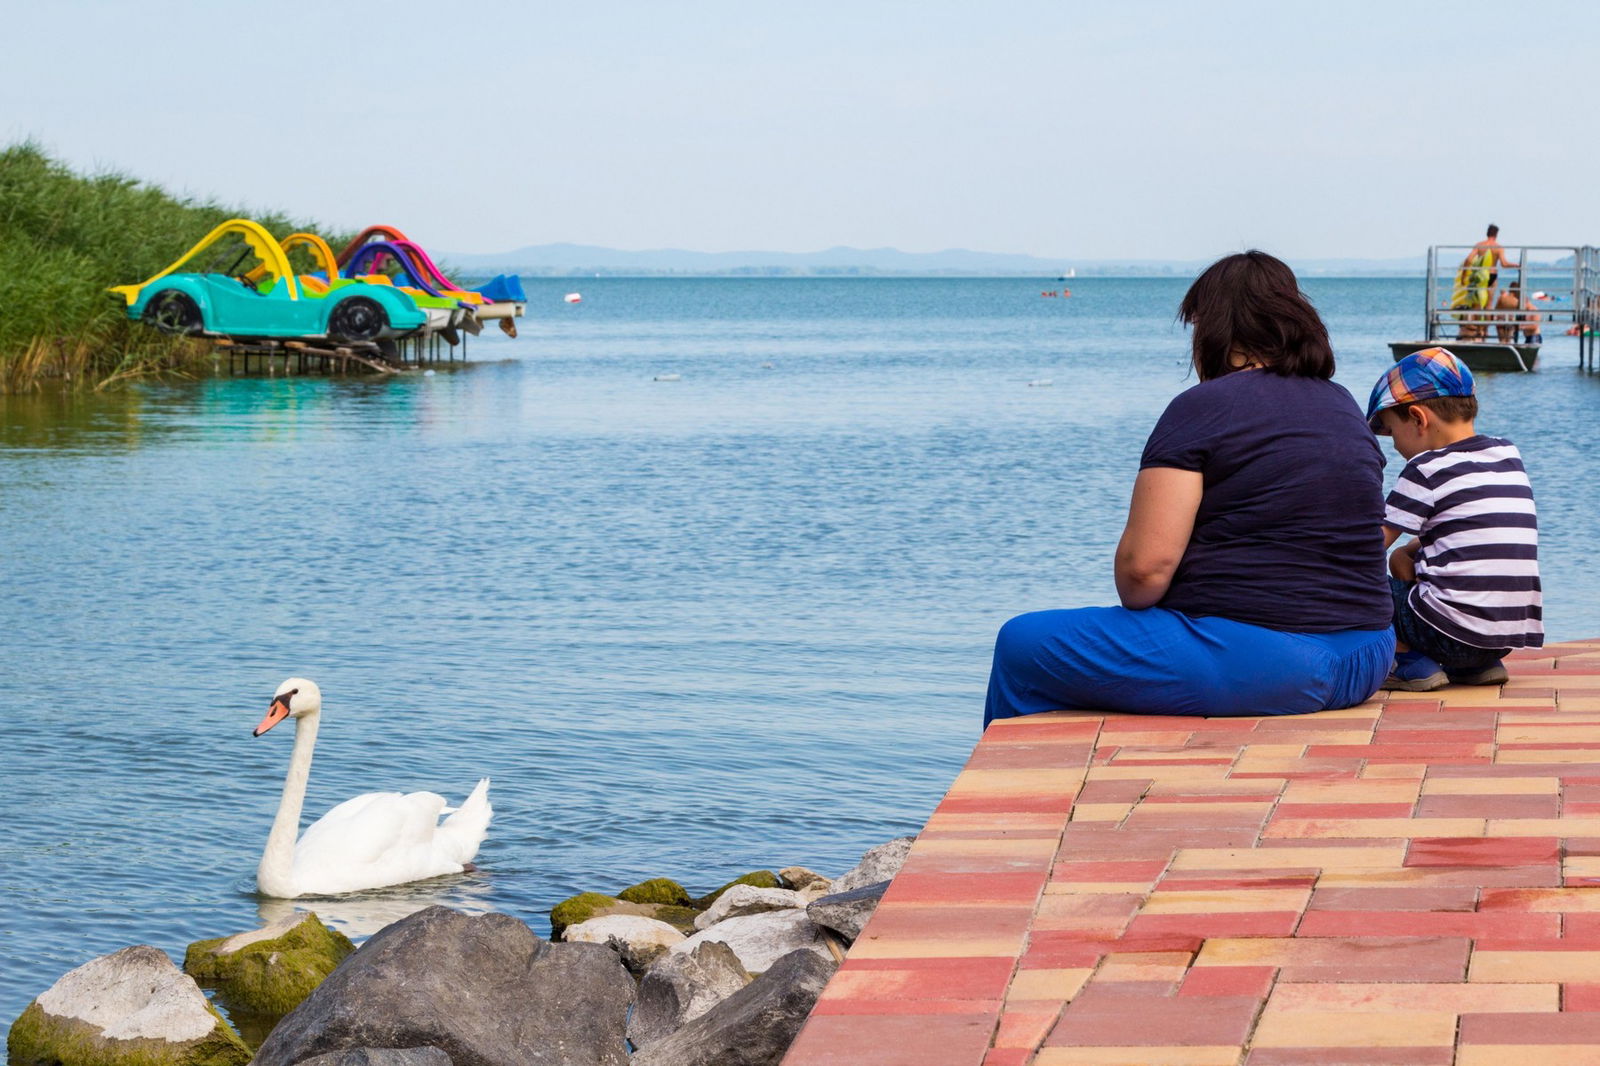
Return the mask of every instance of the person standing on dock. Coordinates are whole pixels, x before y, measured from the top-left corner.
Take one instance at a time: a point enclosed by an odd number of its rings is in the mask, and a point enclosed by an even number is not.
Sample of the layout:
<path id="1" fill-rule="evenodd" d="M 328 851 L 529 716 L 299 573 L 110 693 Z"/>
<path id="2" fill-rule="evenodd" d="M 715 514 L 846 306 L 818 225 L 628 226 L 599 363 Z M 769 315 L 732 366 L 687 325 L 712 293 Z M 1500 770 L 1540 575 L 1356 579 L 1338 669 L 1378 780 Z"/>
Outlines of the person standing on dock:
<path id="1" fill-rule="evenodd" d="M 1499 226 L 1491 223 L 1487 226 L 1485 239 L 1478 241 L 1461 262 L 1451 304 L 1452 308 L 1483 310 L 1496 306 L 1497 300 L 1496 285 L 1499 269 L 1518 269 L 1520 264 L 1506 261 L 1504 248 L 1498 241 Z M 1459 338 L 1464 341 L 1481 341 L 1487 338 L 1487 326 L 1484 320 L 1485 316 L 1468 314 L 1459 332 Z"/>
<path id="2" fill-rule="evenodd" d="M 1353 397 L 1333 380 L 1334 358 L 1325 326 L 1286 264 L 1258 250 L 1224 257 L 1200 275 L 1181 302 L 1180 317 L 1193 328 L 1191 361 L 1200 382 L 1171 401 L 1147 440 L 1113 569 L 1121 606 L 1038 611 L 1011 618 L 997 634 L 984 721 L 1058 709 L 1192 716 L 1283 715 L 1349 707 L 1370 698 L 1390 671 L 1394 647 L 1393 606 L 1384 571 L 1382 454 Z"/>

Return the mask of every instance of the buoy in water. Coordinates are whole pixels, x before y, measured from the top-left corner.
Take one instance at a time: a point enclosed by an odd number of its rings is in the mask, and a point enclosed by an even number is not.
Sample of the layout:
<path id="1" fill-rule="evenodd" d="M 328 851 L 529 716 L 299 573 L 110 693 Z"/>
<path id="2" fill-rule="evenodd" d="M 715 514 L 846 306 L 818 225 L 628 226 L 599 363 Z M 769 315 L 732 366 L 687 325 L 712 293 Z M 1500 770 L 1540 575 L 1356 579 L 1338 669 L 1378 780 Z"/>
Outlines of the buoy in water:
<path id="1" fill-rule="evenodd" d="M 675 382 L 681 380 L 681 375 L 677 373 L 669 373 L 665 374 L 658 374 L 652 380 L 659 382 Z"/>
<path id="2" fill-rule="evenodd" d="M 774 363 L 770 362 L 765 362 L 761 364 L 761 369 L 774 369 Z"/>
<path id="3" fill-rule="evenodd" d="M 563 297 L 564 301 L 570 304 L 575 304 L 581 302 L 582 298 L 581 293 L 573 292 L 567 294 Z"/>
<path id="4" fill-rule="evenodd" d="M 1049 387 L 1053 386 L 1053 379 L 1036 379 L 1028 382 L 1028 387 L 1032 388 L 1039 387 Z"/>

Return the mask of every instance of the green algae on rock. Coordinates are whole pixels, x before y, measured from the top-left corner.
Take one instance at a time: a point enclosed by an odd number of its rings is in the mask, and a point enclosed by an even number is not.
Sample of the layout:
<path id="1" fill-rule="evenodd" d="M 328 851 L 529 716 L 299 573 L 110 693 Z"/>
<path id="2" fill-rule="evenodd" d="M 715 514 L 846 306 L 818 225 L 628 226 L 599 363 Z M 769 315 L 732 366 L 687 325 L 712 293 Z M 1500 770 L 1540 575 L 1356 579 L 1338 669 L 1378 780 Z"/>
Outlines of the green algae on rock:
<path id="1" fill-rule="evenodd" d="M 561 940 L 566 927 L 596 918 L 619 914 L 649 917 L 669 924 L 690 935 L 695 932 L 694 919 L 729 889 L 737 885 L 750 885 L 760 888 L 782 888 L 782 882 L 771 870 L 758 870 L 743 875 L 700 898 L 691 898 L 681 884 L 669 878 L 654 878 L 626 888 L 615 896 L 594 892 L 584 892 L 560 902 L 551 910 L 551 940 Z"/>
<path id="2" fill-rule="evenodd" d="M 569 898 L 556 905 L 551 912 L 551 940 L 561 941 L 568 927 L 596 918 L 618 915 L 641 916 L 665 922 L 687 935 L 694 932 L 694 919 L 700 912 L 695 908 L 662 903 L 637 903 L 594 892 L 585 892 Z"/>
<path id="3" fill-rule="evenodd" d="M 617 898 L 624 901 L 643 904 L 664 904 L 682 906 L 690 904 L 691 897 L 683 886 L 670 878 L 661 877 L 644 881 L 624 889 L 617 894 Z"/>
<path id="4" fill-rule="evenodd" d="M 667 904 L 655 904 L 648 916 L 673 926 L 688 935 L 692 935 L 695 930 L 694 919 L 702 912 L 691 906 L 679 906 Z"/>
<path id="5" fill-rule="evenodd" d="M 551 909 L 551 940 L 559 940 L 567 926 L 577 924 L 605 913 L 610 913 L 619 901 L 614 897 L 595 892 L 584 892 L 569 898 L 556 905 Z"/>
<path id="6" fill-rule="evenodd" d="M 783 884 L 776 874 L 769 870 L 758 870 L 743 875 L 727 883 L 710 893 L 692 901 L 694 907 L 703 910 L 711 906 L 727 890 L 737 885 L 749 885 L 760 888 L 782 888 Z"/>
<path id="7" fill-rule="evenodd" d="M 94 959 L 65 975 L 27 1007 L 10 1028 L 7 1039 L 8 1062 L 15 1066 L 246 1066 L 252 1054 L 237 1034 L 207 1001 L 193 980 L 179 971 L 160 949 L 140 945 Z"/>
<path id="8" fill-rule="evenodd" d="M 345 957 L 355 950 L 352 942 L 342 934 L 326 927 L 314 913 L 293 913 L 258 930 L 189 944 L 182 969 L 217 992 L 219 1000 L 231 1011 L 282 1016 L 292 1010 L 332 972 Z"/>

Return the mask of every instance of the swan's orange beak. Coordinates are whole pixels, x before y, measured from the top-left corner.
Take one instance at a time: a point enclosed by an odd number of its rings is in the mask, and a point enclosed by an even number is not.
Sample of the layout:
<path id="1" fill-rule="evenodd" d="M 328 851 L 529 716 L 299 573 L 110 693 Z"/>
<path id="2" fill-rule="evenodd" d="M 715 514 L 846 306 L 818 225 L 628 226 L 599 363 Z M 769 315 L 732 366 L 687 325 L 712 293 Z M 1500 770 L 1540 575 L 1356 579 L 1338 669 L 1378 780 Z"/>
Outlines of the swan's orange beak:
<path id="1" fill-rule="evenodd" d="M 287 693 L 275 697 L 266 715 L 253 731 L 253 736 L 259 737 L 290 715 L 289 700 L 292 693 Z"/>

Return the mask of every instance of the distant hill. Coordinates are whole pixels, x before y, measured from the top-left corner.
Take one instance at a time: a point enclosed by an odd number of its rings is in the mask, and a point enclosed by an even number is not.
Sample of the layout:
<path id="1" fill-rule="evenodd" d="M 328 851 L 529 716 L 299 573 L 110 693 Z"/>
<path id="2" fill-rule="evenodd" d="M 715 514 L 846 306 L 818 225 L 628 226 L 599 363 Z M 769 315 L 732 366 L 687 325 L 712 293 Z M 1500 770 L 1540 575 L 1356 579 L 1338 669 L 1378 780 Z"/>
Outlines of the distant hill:
<path id="1" fill-rule="evenodd" d="M 569 243 L 553 243 L 493 254 L 452 252 L 439 256 L 464 274 L 475 276 L 503 273 L 537 276 L 647 275 L 726 276 L 1016 276 L 1054 278 L 1074 269 L 1077 275 L 1192 276 L 1211 260 L 1161 260 L 1151 259 L 1077 260 L 955 249 L 926 253 L 906 252 L 892 248 L 861 249 L 841 246 L 814 252 L 743 251 L 703 252 L 675 249 L 632 251 Z M 1421 274 L 1425 261 L 1422 256 L 1394 259 L 1317 259 L 1290 261 L 1297 271 L 1310 275 Z"/>

